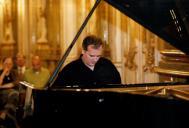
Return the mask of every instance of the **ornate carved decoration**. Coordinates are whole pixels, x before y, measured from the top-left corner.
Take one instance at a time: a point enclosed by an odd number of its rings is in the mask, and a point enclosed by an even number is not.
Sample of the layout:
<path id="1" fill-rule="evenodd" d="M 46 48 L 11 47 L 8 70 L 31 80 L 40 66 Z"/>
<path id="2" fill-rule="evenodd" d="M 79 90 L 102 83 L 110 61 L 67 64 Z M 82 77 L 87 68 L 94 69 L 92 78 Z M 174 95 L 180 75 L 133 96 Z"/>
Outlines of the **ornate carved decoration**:
<path id="1" fill-rule="evenodd" d="M 126 59 L 125 66 L 129 68 L 128 69 L 132 70 L 136 70 L 137 68 L 136 62 L 134 61 L 136 53 L 137 53 L 137 47 L 136 46 L 134 47 L 130 47 L 130 48 L 127 54 L 125 55 Z"/>
<path id="2" fill-rule="evenodd" d="M 4 39 L 3 43 L 15 43 L 15 41 L 13 35 L 13 20 L 12 9 L 12 5 L 11 0 L 6 0 L 5 3 L 3 10 L 4 16 Z"/>
<path id="3" fill-rule="evenodd" d="M 145 63 L 143 67 L 144 72 L 151 71 L 149 72 L 153 72 L 155 60 L 154 55 L 155 55 L 154 51 L 155 47 L 154 44 L 155 44 L 154 37 L 150 37 L 149 42 L 148 39 L 145 45 L 145 49 L 144 47 L 143 52 L 145 56 Z"/>
<path id="4" fill-rule="evenodd" d="M 2 15 L 3 13 L 2 18 L 3 16 L 2 24 L 3 22 L 2 26 L 3 27 L 2 31 L 3 29 L 2 40 L 0 46 L 1 47 L 0 52 L 1 57 L 9 56 L 13 56 L 15 54 L 16 48 L 16 43 L 14 38 L 13 23 L 16 22 L 12 19 L 14 19 L 14 14 L 13 14 L 15 10 L 13 8 L 13 4 L 14 4 L 11 0 L 7 0 L 2 3 Z"/>
<path id="5" fill-rule="evenodd" d="M 0 52 L 1 57 L 4 56 L 14 56 L 16 49 L 15 43 L 2 43 L 0 46 L 1 47 Z"/>
<path id="6" fill-rule="evenodd" d="M 45 14 L 46 10 L 46 1 L 43 0 L 39 2 L 40 5 L 37 9 L 37 43 L 46 43 L 48 42 L 47 37 L 47 31 L 46 18 Z"/>

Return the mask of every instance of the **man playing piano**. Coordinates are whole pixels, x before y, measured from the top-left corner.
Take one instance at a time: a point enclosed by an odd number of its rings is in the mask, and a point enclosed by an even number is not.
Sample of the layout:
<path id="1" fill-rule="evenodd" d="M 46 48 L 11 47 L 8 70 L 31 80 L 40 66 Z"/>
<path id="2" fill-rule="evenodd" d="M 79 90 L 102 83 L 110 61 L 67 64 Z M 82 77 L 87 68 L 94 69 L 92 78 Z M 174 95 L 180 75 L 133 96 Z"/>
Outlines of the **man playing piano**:
<path id="1" fill-rule="evenodd" d="M 93 35 L 89 35 L 83 40 L 82 47 L 82 53 L 78 59 L 73 61 L 65 66 L 59 74 L 55 82 L 55 85 L 62 86 L 84 86 L 104 84 L 120 84 L 121 82 L 121 78 L 119 73 L 116 68 L 111 61 L 103 57 L 102 58 L 103 48 L 103 41 L 99 38 Z"/>

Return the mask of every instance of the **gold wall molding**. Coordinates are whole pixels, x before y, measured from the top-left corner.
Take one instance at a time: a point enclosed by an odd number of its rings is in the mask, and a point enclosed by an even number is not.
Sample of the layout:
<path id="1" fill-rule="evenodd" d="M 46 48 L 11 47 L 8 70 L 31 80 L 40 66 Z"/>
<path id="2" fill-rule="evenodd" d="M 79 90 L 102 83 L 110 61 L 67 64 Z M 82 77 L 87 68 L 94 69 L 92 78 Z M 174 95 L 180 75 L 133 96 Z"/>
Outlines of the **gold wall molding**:
<path id="1" fill-rule="evenodd" d="M 166 69 L 158 67 L 154 67 L 154 70 L 157 72 L 162 74 L 173 75 L 172 77 L 175 76 L 179 76 L 188 77 L 189 76 L 189 72 L 187 71 L 182 71 L 174 70 Z"/>
<path id="2" fill-rule="evenodd" d="M 129 68 L 127 69 L 133 70 L 133 71 L 137 69 L 137 65 L 135 61 L 135 59 L 137 52 L 137 47 L 130 47 L 129 51 L 128 52 L 125 56 L 126 59 L 125 66 Z"/>
<path id="3" fill-rule="evenodd" d="M 155 63 L 155 39 L 153 35 L 148 31 L 147 30 L 146 35 L 142 35 L 147 37 L 146 38 L 144 41 L 147 43 L 144 43 L 143 54 L 144 52 L 145 58 L 145 63 L 143 67 L 144 72 L 150 71 L 148 72 L 154 72 L 153 70 Z"/>
<path id="4" fill-rule="evenodd" d="M 15 4 L 10 1 L 12 0 L 6 0 L 5 2 L 4 0 L 3 12 L 4 26 L 3 24 L 4 28 L 4 33 L 3 37 L 4 39 L 3 43 L 15 43 L 14 35 L 13 26 L 14 15 L 13 14 L 13 4 Z"/>
<path id="5" fill-rule="evenodd" d="M 136 63 L 136 55 L 138 51 L 137 52 L 137 48 L 138 48 L 136 44 L 137 42 L 138 35 L 139 31 L 131 31 L 134 30 L 138 30 L 138 25 L 134 22 L 132 20 L 128 20 L 128 25 L 130 26 L 128 26 L 129 42 L 128 51 L 125 51 L 125 56 L 126 60 L 125 65 L 129 70 L 136 71 L 137 67 L 138 67 Z"/>
<path id="6" fill-rule="evenodd" d="M 16 6 L 15 8 L 16 3 L 15 1 L 7 0 L 2 2 L 0 6 L 0 12 L 1 16 L 0 21 L 1 32 L 0 37 L 0 58 L 2 58 L 6 56 L 13 56 L 15 53 L 17 49 L 16 45 L 17 43 L 15 39 L 16 31 L 16 26 L 15 28 L 16 20 Z"/>

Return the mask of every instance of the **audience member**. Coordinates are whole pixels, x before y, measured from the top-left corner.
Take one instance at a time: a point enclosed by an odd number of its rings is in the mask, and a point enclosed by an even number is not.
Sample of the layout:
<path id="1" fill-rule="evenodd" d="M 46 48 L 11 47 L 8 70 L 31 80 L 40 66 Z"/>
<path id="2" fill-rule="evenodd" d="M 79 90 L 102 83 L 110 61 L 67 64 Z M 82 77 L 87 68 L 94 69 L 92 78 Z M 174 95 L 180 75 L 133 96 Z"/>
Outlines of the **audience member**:
<path id="1" fill-rule="evenodd" d="M 15 62 L 16 66 L 15 64 L 16 68 L 15 68 L 18 74 L 18 76 L 19 80 L 23 80 L 23 75 L 27 67 L 26 66 L 26 57 L 22 54 L 18 53 L 16 56 Z"/>
<path id="2" fill-rule="evenodd" d="M 24 74 L 24 80 L 29 83 L 32 84 L 33 84 L 34 88 L 39 89 L 43 89 L 50 76 L 50 71 L 46 68 L 42 66 L 42 62 L 39 56 L 36 55 L 32 57 L 32 67 L 27 69 Z"/>
<path id="3" fill-rule="evenodd" d="M 35 55 L 32 58 L 32 67 L 31 67 L 27 69 L 26 70 L 24 74 L 24 81 L 25 81 L 31 84 L 36 89 L 43 89 L 45 86 L 50 76 L 50 71 L 46 68 L 42 66 L 42 62 L 39 56 Z M 25 108 L 24 117 L 26 117 L 32 115 L 33 111 L 32 94 L 32 89 L 28 87 L 26 91 L 25 105 L 24 110 Z"/>
<path id="4" fill-rule="evenodd" d="M 16 72 L 18 77 L 17 76 L 18 81 L 23 81 L 23 78 L 25 70 L 27 69 L 26 64 L 26 58 L 23 54 L 19 53 L 17 53 L 15 60 L 15 68 L 14 68 Z M 19 99 L 20 97 L 19 102 L 20 117 L 21 115 L 22 117 L 23 107 L 25 103 L 26 89 L 26 87 L 20 84 L 19 85 Z"/>
<path id="5" fill-rule="evenodd" d="M 14 123 L 13 124 L 15 125 L 11 127 L 13 127 L 17 126 L 16 113 L 17 108 L 19 101 L 19 93 L 16 88 L 18 84 L 17 79 L 17 77 L 15 71 L 13 69 L 13 59 L 10 57 L 5 57 L 7 58 L 3 59 L 3 66 L 1 70 L 0 71 L 0 104 L 1 110 L 0 119 L 3 120 L 11 119 Z"/>

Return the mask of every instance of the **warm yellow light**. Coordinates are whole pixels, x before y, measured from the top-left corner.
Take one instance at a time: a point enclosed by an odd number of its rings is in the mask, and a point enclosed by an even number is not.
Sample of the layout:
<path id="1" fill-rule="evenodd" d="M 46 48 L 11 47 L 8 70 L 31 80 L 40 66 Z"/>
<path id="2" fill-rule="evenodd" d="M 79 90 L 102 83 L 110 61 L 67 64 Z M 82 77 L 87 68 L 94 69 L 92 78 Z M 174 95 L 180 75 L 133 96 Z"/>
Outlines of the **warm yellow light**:
<path id="1" fill-rule="evenodd" d="M 0 4 L 4 4 L 4 0 L 0 0 Z"/>

